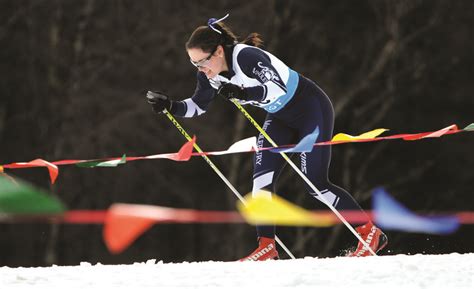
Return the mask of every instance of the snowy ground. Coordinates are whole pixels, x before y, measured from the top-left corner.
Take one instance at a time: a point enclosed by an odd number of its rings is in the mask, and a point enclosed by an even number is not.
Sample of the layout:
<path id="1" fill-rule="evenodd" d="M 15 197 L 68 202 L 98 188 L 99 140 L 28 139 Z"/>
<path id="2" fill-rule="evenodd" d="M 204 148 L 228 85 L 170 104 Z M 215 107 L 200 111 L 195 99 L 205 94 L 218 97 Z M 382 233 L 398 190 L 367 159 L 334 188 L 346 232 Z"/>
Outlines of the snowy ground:
<path id="1" fill-rule="evenodd" d="M 414 288 L 474 288 L 474 253 L 466 254 L 432 255 L 420 255 L 408 256 L 404 255 L 358 258 L 343 257 L 322 259 L 310 258 L 261 262 L 229 262 L 157 263 L 153 260 L 147 262 L 130 265 L 92 265 L 84 262 L 79 266 L 57 266 L 41 268 L 0 268 L 0 288 L 62 288 L 85 288 L 90 289 L 101 288 L 168 288 L 172 287 L 187 288 L 215 287 L 224 288 L 344 288 L 352 289 L 357 288 L 397 289 Z"/>

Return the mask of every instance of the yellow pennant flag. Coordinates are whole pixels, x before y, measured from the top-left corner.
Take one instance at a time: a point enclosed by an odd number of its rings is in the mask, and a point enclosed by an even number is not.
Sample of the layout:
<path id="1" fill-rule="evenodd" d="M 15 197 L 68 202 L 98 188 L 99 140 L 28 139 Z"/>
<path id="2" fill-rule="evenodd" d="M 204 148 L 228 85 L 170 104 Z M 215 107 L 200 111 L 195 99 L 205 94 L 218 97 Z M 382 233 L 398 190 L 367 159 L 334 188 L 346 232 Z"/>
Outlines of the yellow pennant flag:
<path id="1" fill-rule="evenodd" d="M 310 212 L 275 195 L 271 197 L 257 194 L 254 198 L 250 194 L 245 197 L 247 205 L 245 205 L 239 202 L 237 206 L 239 211 L 247 222 L 251 224 L 271 224 L 285 226 L 305 226 L 324 227 L 331 226 L 337 223 L 337 220 L 332 215 L 317 215 Z"/>
<path id="2" fill-rule="evenodd" d="M 388 129 L 380 128 L 379 129 L 375 129 L 357 136 L 353 136 L 346 134 L 343 133 L 339 133 L 333 137 L 332 141 L 347 141 L 356 140 L 367 139 L 371 139 L 375 138 L 386 131 L 388 131 Z"/>

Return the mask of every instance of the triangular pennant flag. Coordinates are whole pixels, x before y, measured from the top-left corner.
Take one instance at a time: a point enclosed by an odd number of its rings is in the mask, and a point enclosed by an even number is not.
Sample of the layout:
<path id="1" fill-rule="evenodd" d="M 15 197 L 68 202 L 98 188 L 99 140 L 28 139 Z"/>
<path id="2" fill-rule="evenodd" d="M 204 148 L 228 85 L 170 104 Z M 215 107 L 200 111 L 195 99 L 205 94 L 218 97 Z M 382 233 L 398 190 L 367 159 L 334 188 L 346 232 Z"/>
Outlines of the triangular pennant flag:
<path id="1" fill-rule="evenodd" d="M 222 155 L 234 153 L 247 152 L 254 151 L 258 151 L 258 148 L 256 142 L 256 136 L 248 138 L 241 140 L 240 140 L 231 145 L 228 149 L 224 151 L 213 152 L 207 153 L 210 155 Z"/>
<path id="2" fill-rule="evenodd" d="M 246 206 L 239 202 L 237 205 L 238 209 L 246 221 L 251 224 L 272 224 L 286 226 L 310 226 L 321 227 L 330 226 L 336 223 L 336 221 L 334 217 L 330 215 L 316 215 L 302 208 L 275 195 L 270 198 L 261 194 L 257 194 L 254 198 L 250 194 L 246 196 Z"/>
<path id="3" fill-rule="evenodd" d="M 76 166 L 83 168 L 87 168 L 104 167 L 116 167 L 121 164 L 125 164 L 126 162 L 126 155 L 124 154 L 121 159 L 106 160 L 108 161 L 100 160 L 90 161 L 80 162 L 76 163 Z"/>
<path id="4" fill-rule="evenodd" d="M 378 187 L 373 193 L 373 202 L 374 220 L 381 228 L 399 230 L 411 232 L 419 232 L 433 234 L 448 234 L 457 230 L 459 226 L 459 221 L 455 216 L 427 217 L 419 216 L 411 212 L 393 199 L 386 191 Z"/>
<path id="5" fill-rule="evenodd" d="M 9 168 L 21 168 L 42 167 L 46 167 L 48 170 L 50 177 L 51 182 L 53 185 L 58 175 L 58 167 L 55 165 L 49 162 L 42 159 L 35 159 L 35 160 L 28 162 L 21 162 L 13 163 L 8 165 L 4 165 L 4 167 Z"/>
<path id="6" fill-rule="evenodd" d="M 12 182 L 12 181 L 0 175 L 0 213 L 13 214 L 59 214 L 64 212 L 65 208 L 61 202 L 56 198 L 41 191 L 26 183 L 19 181 Z"/>
<path id="7" fill-rule="evenodd" d="M 440 137 L 444 135 L 448 132 L 452 130 L 457 131 L 458 129 L 457 125 L 452 125 L 450 126 L 449 126 L 440 130 L 433 132 L 427 135 L 422 137 L 423 138 L 435 138 Z"/>
<path id="8" fill-rule="evenodd" d="M 269 151 L 276 153 L 294 153 L 311 152 L 317 139 L 319 135 L 319 127 L 316 127 L 316 128 L 312 133 L 305 136 L 295 147 L 291 148 L 278 148 L 272 149 Z"/>
<path id="9" fill-rule="evenodd" d="M 353 136 L 348 134 L 343 133 L 339 133 L 334 136 L 332 140 L 333 141 L 341 141 L 348 142 L 356 140 L 360 140 L 371 139 L 375 138 L 386 131 L 388 131 L 388 129 L 382 128 L 378 128 L 380 129 L 375 129 L 357 136 Z"/>
<path id="10" fill-rule="evenodd" d="M 33 161 L 30 163 L 35 164 L 40 164 L 38 165 L 43 166 L 47 167 L 47 168 L 49 172 L 51 183 L 54 184 L 59 172 L 58 171 L 58 167 L 55 165 L 44 160 L 40 159 L 37 159 Z"/>
<path id="11" fill-rule="evenodd" d="M 117 204 L 113 204 L 110 208 L 106 216 L 103 231 L 103 237 L 106 245 L 110 252 L 117 254 L 124 250 L 155 223 L 154 219 L 133 214 L 127 205 Z"/>
<path id="12" fill-rule="evenodd" d="M 16 180 L 12 177 L 4 172 L 0 172 L 0 177 L 4 177 L 5 178 L 14 184 L 18 184 Z"/>
<path id="13" fill-rule="evenodd" d="M 121 159 L 112 160 L 108 161 L 102 162 L 96 165 L 98 167 L 117 167 L 118 165 L 125 164 L 126 162 L 126 155 L 124 154 Z"/>
<path id="14" fill-rule="evenodd" d="M 103 235 L 105 242 L 110 251 L 114 253 L 119 253 L 132 244 L 137 238 L 151 227 L 155 223 L 222 223 L 226 222 L 239 223 L 243 221 L 240 215 L 235 212 L 217 211 L 200 211 L 189 209 L 178 209 L 159 206 L 132 204 L 115 204 L 110 207 L 107 213 L 105 220 Z"/>
<path id="15" fill-rule="evenodd" d="M 193 138 L 183 145 L 178 152 L 179 153 L 173 154 L 173 155 L 170 159 L 177 161 L 187 161 L 191 158 L 194 145 L 195 145 L 196 140 L 196 136 L 193 136 Z"/>
<path id="16" fill-rule="evenodd" d="M 463 130 L 468 131 L 474 131 L 474 123 L 472 123 L 470 124 L 463 129 Z"/>
<path id="17" fill-rule="evenodd" d="M 426 138 L 437 138 L 442 136 L 446 134 L 451 131 L 458 131 L 457 125 L 451 125 L 447 127 L 433 132 L 421 133 L 413 134 L 403 137 L 404 140 L 415 141 L 413 140 L 418 140 Z"/>
<path id="18" fill-rule="evenodd" d="M 196 137 L 197 136 L 193 135 L 193 138 L 185 144 L 182 147 L 178 152 L 178 161 L 189 161 L 192 155 L 193 149 L 196 143 Z"/>
<path id="19" fill-rule="evenodd" d="M 258 139 L 254 136 L 239 141 L 230 146 L 227 151 L 230 152 L 235 153 L 242 152 L 251 151 L 252 149 L 258 151 L 257 140 Z"/>

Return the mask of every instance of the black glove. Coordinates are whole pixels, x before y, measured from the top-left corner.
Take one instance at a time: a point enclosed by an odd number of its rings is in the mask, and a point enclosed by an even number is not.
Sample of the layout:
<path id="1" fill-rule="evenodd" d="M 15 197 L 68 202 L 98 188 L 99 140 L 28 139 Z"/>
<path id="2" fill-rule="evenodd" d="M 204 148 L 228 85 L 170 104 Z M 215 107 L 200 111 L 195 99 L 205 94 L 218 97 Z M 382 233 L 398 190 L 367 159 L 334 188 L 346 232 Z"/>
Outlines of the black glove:
<path id="1" fill-rule="evenodd" d="M 244 100 L 244 101 L 248 100 L 248 96 L 246 90 L 245 90 L 237 85 L 230 83 L 223 83 L 218 89 L 217 94 L 229 100 L 235 98 L 235 99 Z"/>
<path id="2" fill-rule="evenodd" d="M 161 92 L 157 91 L 151 92 L 153 91 L 148 91 L 146 96 L 147 98 L 148 103 L 152 105 L 152 109 L 155 113 L 159 114 L 163 113 L 166 108 L 169 111 L 171 111 L 172 105 L 172 101 L 169 99 L 167 95 L 166 95 Z"/>

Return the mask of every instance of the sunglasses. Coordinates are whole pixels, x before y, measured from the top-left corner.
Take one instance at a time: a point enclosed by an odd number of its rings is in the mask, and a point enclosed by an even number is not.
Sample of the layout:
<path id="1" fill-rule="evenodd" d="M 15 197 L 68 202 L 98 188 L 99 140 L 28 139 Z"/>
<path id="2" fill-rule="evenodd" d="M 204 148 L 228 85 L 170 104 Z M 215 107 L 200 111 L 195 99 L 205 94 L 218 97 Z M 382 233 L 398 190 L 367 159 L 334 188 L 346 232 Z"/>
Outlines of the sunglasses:
<path id="1" fill-rule="evenodd" d="M 210 54 L 210 55 L 205 58 L 195 62 L 191 60 L 189 61 L 197 68 L 208 67 L 209 65 L 210 60 L 216 51 L 217 49 L 217 47 L 215 47 L 211 53 Z"/>

